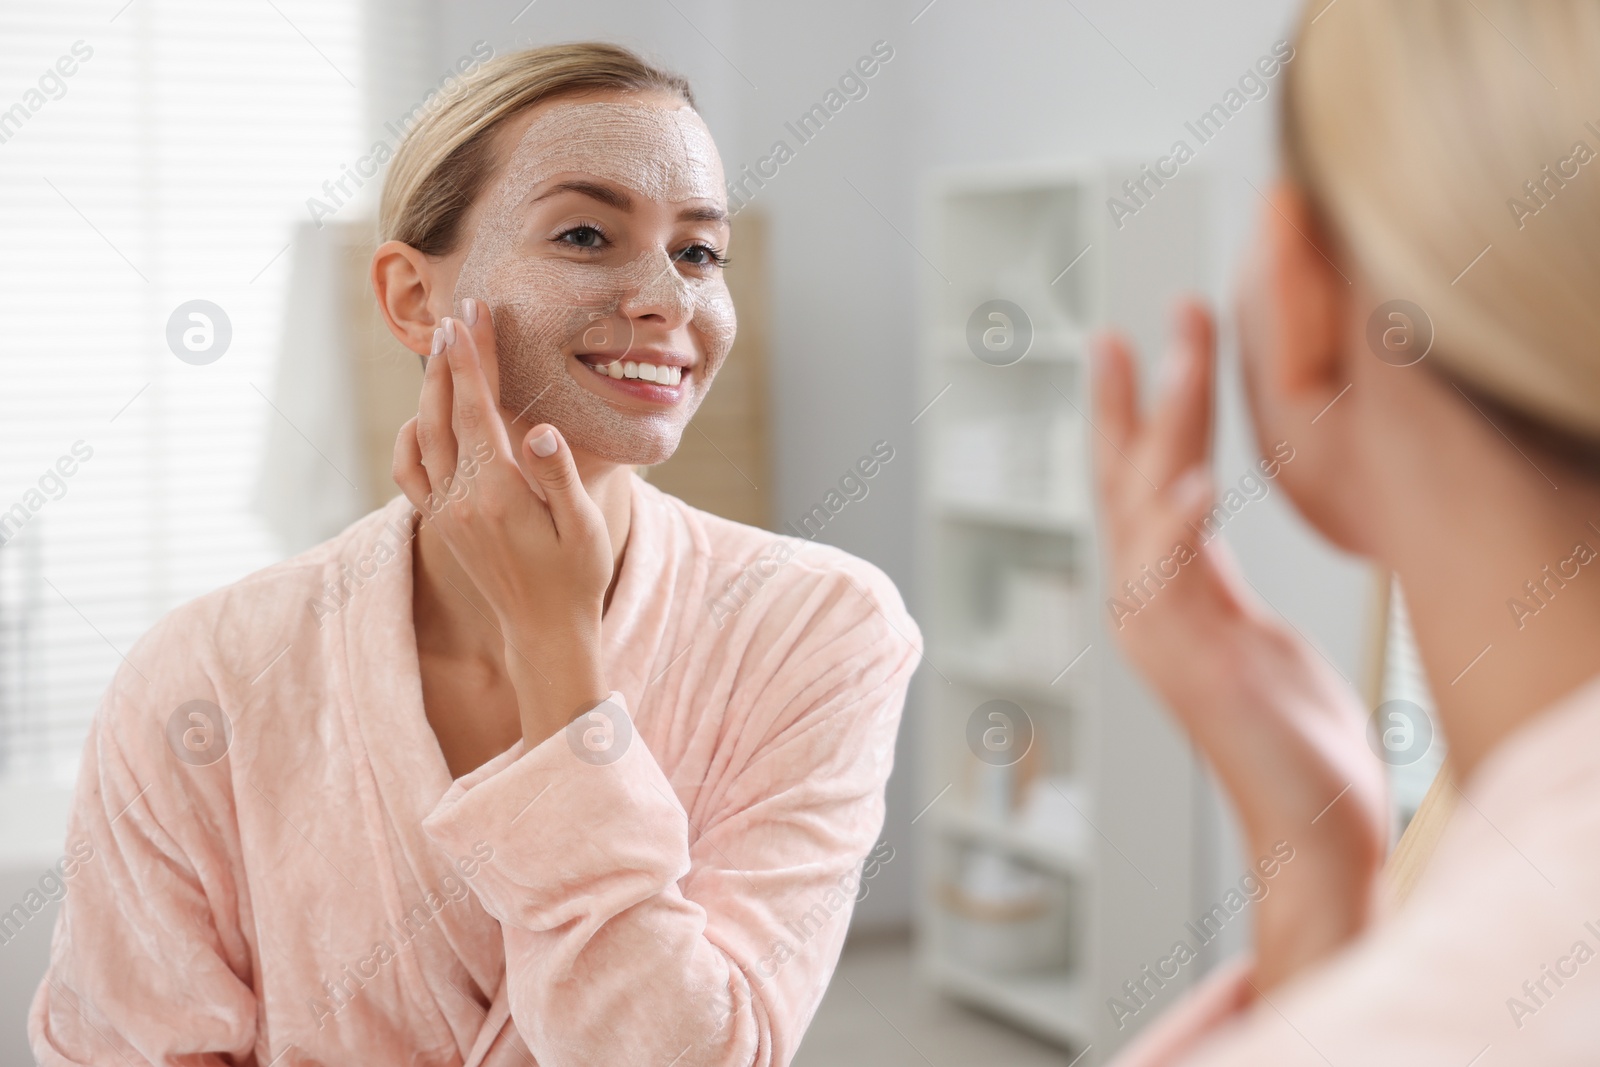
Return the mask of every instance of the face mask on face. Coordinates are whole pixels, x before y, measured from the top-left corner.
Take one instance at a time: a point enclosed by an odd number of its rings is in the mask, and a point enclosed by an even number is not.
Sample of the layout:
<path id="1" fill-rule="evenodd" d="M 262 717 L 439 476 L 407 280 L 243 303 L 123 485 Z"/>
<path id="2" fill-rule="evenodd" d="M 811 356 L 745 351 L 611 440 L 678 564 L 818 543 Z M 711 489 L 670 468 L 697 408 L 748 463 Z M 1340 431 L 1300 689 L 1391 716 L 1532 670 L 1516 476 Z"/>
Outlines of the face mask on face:
<path id="1" fill-rule="evenodd" d="M 708 130 L 695 111 L 610 103 L 563 103 L 552 107 L 531 124 L 513 152 L 503 176 L 487 193 L 481 220 L 458 277 L 455 298 L 474 297 L 486 301 L 494 313 L 502 405 L 531 423 L 548 422 L 558 427 L 574 447 L 618 463 L 651 464 L 669 457 L 730 348 L 736 327 L 732 303 L 719 270 L 697 277 L 680 270 L 665 247 L 648 247 L 626 264 L 583 262 L 528 251 L 520 221 L 531 189 L 556 175 L 575 171 L 624 186 L 639 196 L 671 204 L 697 197 L 724 203 L 722 167 Z M 682 377 L 684 396 L 673 406 L 655 411 L 624 410 L 579 383 L 568 369 L 567 354 L 599 350 L 618 351 L 633 342 L 622 309 L 624 303 L 660 311 L 674 321 L 687 316 L 701 343 L 700 361 Z"/>

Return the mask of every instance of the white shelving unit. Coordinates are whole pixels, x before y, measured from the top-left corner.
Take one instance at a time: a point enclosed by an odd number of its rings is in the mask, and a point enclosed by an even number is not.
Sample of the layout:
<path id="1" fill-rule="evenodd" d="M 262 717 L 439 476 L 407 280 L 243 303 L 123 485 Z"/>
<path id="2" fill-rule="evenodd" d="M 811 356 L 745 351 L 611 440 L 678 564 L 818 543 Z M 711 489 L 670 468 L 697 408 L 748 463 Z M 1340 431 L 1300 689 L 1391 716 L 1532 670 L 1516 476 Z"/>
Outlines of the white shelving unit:
<path id="1" fill-rule="evenodd" d="M 1046 167 L 953 171 L 934 176 L 925 186 L 921 234 L 933 265 L 922 277 L 921 389 L 931 404 L 920 416 L 922 538 L 920 568 L 929 662 L 914 705 L 921 718 L 921 785 L 937 798 L 917 821 L 923 862 L 919 877 L 918 950 L 921 975 L 941 991 L 1075 1051 L 1095 1045 L 1094 1063 L 1133 1032 L 1116 1032 L 1104 1000 L 1138 972 L 1142 952 L 1178 936 L 1191 907 L 1196 780 L 1187 747 L 1115 658 L 1103 604 L 1090 494 L 1086 339 L 1094 328 L 1115 321 L 1146 349 L 1161 336 L 1167 302 L 1200 281 L 1199 177 L 1174 179 L 1118 231 L 1105 205 L 1134 167 L 1065 164 Z"/>

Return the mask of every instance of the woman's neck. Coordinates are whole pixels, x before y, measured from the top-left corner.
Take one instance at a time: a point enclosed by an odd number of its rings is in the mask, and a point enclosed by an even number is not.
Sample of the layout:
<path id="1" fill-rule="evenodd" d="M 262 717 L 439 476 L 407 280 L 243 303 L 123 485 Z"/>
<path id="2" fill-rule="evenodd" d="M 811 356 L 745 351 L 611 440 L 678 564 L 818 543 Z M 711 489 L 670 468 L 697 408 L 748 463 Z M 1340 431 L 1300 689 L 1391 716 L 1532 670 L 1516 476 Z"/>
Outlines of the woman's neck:
<path id="1" fill-rule="evenodd" d="M 1441 436 L 1427 449 L 1408 450 L 1409 463 L 1392 456 L 1385 502 L 1387 557 L 1399 577 L 1428 680 L 1450 748 L 1450 761 L 1463 781 L 1511 733 L 1600 671 L 1600 484 L 1541 456 L 1512 447 L 1487 419 L 1467 409 L 1457 432 Z"/>
<path id="2" fill-rule="evenodd" d="M 487 600 L 431 522 L 421 520 L 413 545 L 413 617 L 419 650 L 450 657 L 471 658 L 498 664 L 504 658 L 504 638 Z M 599 506 L 605 520 L 612 553 L 613 575 L 605 596 L 605 606 L 609 608 L 631 528 L 632 467 L 601 460 L 575 451 L 574 456 L 584 488 Z"/>

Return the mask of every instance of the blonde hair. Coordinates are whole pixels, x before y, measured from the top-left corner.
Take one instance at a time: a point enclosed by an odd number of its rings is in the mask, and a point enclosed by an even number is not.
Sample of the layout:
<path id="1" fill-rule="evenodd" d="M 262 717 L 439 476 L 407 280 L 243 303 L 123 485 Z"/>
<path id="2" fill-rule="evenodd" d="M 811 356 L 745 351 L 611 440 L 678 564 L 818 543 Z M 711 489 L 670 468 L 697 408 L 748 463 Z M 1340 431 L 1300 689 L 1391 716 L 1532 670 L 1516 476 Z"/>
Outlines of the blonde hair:
<path id="1" fill-rule="evenodd" d="M 1306 189 L 1329 231 L 1375 287 L 1378 300 L 1407 299 L 1427 311 L 1436 331 L 1428 362 L 1464 390 L 1592 458 L 1600 435 L 1600 2 L 1593 0 L 1311 0 L 1300 22 L 1284 100 L 1283 139 L 1288 175 Z"/>
<path id="2" fill-rule="evenodd" d="M 429 112 L 408 132 L 389 167 L 379 206 L 380 240 L 398 240 L 428 255 L 447 255 L 461 238 L 459 223 L 498 165 L 492 146 L 495 132 L 514 116 L 539 103 L 558 97 L 608 92 L 661 92 L 678 95 L 692 108 L 696 105 L 687 79 L 653 65 L 626 48 L 608 43 L 582 42 L 526 50 L 489 60 L 462 82 L 459 91 Z"/>

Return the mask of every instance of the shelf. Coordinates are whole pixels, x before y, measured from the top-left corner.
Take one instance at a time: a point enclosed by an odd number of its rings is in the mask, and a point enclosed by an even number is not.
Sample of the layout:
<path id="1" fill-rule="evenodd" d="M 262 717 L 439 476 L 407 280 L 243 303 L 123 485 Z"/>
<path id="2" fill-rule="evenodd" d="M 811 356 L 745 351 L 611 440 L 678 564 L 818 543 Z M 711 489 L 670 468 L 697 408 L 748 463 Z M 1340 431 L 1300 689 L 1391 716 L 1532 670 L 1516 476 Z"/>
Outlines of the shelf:
<path id="1" fill-rule="evenodd" d="M 993 367 L 998 370 L 1030 364 L 1082 364 L 1085 360 L 1085 333 L 1052 333 L 1035 335 L 1026 355 L 1018 362 Z M 932 340 L 933 349 L 944 359 L 954 362 L 969 362 L 978 366 L 988 366 L 977 359 L 962 333 L 944 332 Z"/>
<path id="2" fill-rule="evenodd" d="M 933 508 L 949 519 L 1022 529 L 1058 535 L 1080 537 L 1088 535 L 1091 521 L 1086 509 L 1072 509 L 1026 501 L 963 499 L 945 496 L 933 499 Z"/>
<path id="3" fill-rule="evenodd" d="M 1047 679 L 1022 676 L 982 662 L 951 647 L 937 649 L 937 661 L 949 676 L 970 686 L 1039 703 L 1070 708 L 1078 699 L 1074 691 L 1075 682 L 1070 672 L 1053 684 Z M 1060 666 L 1065 669 L 1082 650 L 1066 651 Z"/>
<path id="4" fill-rule="evenodd" d="M 999 1016 L 1050 1042 L 1081 1049 L 1092 1041 L 1087 1000 L 1081 975 L 1073 971 L 1015 975 L 995 975 L 975 970 L 950 960 L 933 957 L 925 960 L 926 973 L 932 985 L 949 996 Z"/>
<path id="5" fill-rule="evenodd" d="M 949 685 L 925 685 L 917 696 L 925 723 L 917 754 L 925 781 L 967 784 L 916 817 L 927 858 L 916 873 L 919 975 L 946 995 L 1079 1055 L 1105 1026 L 1095 996 L 1125 976 L 1105 970 L 1093 916 L 1115 914 L 1120 928 L 1180 928 L 1197 890 L 1191 878 L 1152 898 L 1127 865 L 1101 862 L 1110 852 L 1090 819 L 1138 804 L 1146 847 L 1191 843 L 1205 816 L 1195 808 L 1199 779 L 1188 748 L 1153 698 L 1098 662 L 1111 650 L 1091 472 L 1094 446 L 1088 363 L 1091 331 L 1111 322 L 1135 336 L 1161 336 L 1172 298 L 1205 285 L 1210 258 L 1202 240 L 1209 199 L 1200 178 L 1174 186 L 1140 215 L 1138 240 L 1115 238 L 1102 206 L 1139 163 L 1112 159 L 992 165 L 933 174 L 924 181 L 919 232 L 946 277 L 921 277 L 916 348 L 918 360 L 919 574 L 930 658 Z M 981 927 L 947 897 L 962 874 L 1000 877 L 996 856 L 1034 872 L 1018 883 L 1061 897 L 1066 906 L 1035 927 L 1004 926 L 1002 940 L 981 941 Z M 1026 711 L 1046 749 L 1010 776 L 977 766 L 966 726 L 982 701 L 1012 701 Z M 1026 355 L 1003 366 L 1004 345 L 989 362 L 975 354 L 966 332 L 991 298 L 1018 304 L 1034 329 Z M 1140 754 L 1101 775 L 1109 751 Z M 1058 964 L 1044 972 L 1008 972 L 1000 964 Z M 1059 928 L 1070 952 L 1046 952 Z"/>
<path id="6" fill-rule="evenodd" d="M 942 834 L 962 840 L 983 843 L 1026 860 L 1044 870 L 1070 877 L 1080 877 L 1091 871 L 1092 861 L 1082 839 L 1074 840 L 1065 836 L 1045 834 L 1019 824 L 1003 822 L 976 814 L 967 809 L 953 805 L 938 814 L 935 826 Z"/>

